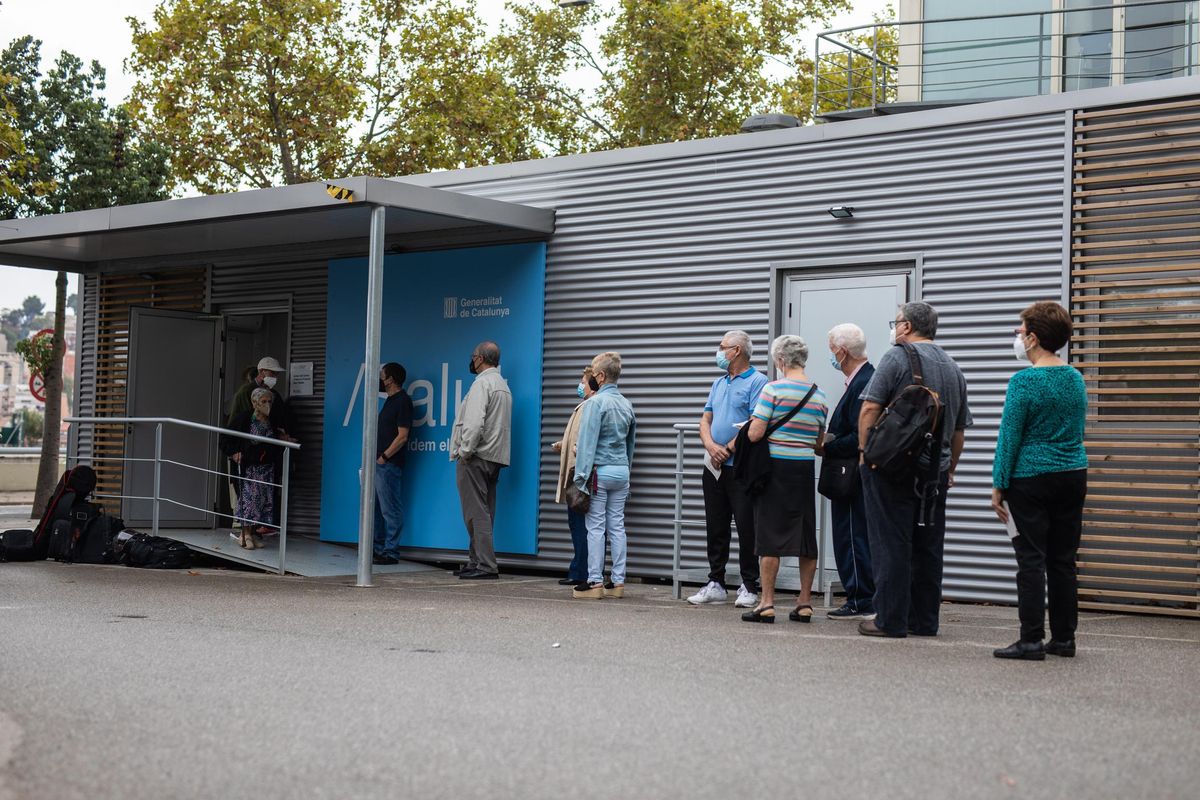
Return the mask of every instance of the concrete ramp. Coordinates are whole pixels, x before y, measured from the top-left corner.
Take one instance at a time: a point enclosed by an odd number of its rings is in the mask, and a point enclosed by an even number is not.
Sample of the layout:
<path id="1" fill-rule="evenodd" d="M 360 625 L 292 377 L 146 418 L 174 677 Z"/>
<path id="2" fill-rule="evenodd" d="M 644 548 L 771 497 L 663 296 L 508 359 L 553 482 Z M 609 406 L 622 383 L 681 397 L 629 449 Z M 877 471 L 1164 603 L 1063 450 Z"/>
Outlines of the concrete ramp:
<path id="1" fill-rule="evenodd" d="M 265 537 L 266 548 L 252 550 L 242 549 L 228 529 L 187 529 L 165 528 L 160 530 L 160 535 L 186 543 L 192 550 L 224 560 L 273 572 L 277 570 L 279 561 L 278 536 Z M 309 577 L 355 576 L 357 572 L 357 548 L 324 542 L 312 537 L 290 534 L 287 544 L 285 569 L 288 573 Z M 372 568 L 375 574 L 434 571 L 438 568 L 415 562 L 402 561 L 395 565 L 377 565 Z"/>

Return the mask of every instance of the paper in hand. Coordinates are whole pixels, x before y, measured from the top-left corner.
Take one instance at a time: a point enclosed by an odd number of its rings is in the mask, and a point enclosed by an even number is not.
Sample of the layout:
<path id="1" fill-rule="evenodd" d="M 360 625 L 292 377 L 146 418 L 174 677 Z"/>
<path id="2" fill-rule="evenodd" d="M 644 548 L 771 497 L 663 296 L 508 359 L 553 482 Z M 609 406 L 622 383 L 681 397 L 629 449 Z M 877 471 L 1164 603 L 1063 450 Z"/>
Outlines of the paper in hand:
<path id="1" fill-rule="evenodd" d="M 1002 505 L 1007 515 L 1007 520 L 1005 524 L 1006 531 L 1010 539 L 1015 539 L 1019 534 L 1011 510 L 1007 501 L 1003 501 Z"/>

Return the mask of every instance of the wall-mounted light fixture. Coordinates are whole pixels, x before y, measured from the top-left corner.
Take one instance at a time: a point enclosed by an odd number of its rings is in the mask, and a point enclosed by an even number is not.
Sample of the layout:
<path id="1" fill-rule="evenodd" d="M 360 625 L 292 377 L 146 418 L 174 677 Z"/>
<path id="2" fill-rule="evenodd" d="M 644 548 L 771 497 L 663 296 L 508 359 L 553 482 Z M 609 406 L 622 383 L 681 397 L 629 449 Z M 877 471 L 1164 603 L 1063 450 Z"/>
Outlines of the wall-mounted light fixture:
<path id="1" fill-rule="evenodd" d="M 840 219 L 853 218 L 853 207 L 843 206 L 838 207 L 829 207 L 828 212 L 832 217 Z"/>
<path id="2" fill-rule="evenodd" d="M 558 0 L 558 5 L 560 8 L 581 7 L 591 6 L 594 0 Z"/>

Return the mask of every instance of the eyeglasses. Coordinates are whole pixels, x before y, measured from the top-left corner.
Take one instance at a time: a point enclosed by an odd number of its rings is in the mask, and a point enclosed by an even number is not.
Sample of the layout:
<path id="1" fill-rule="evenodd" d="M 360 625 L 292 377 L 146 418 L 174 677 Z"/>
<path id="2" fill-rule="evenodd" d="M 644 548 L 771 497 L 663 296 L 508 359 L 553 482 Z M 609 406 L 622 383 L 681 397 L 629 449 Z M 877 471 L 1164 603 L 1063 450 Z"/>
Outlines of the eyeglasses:
<path id="1" fill-rule="evenodd" d="M 1013 334 L 1019 336 L 1023 337 L 1028 335 L 1028 331 L 1020 327 L 1012 329 Z"/>
<path id="2" fill-rule="evenodd" d="M 908 322 L 908 320 L 902 319 L 900 320 L 893 320 L 889 321 L 889 329 L 895 329 L 898 324 Z"/>

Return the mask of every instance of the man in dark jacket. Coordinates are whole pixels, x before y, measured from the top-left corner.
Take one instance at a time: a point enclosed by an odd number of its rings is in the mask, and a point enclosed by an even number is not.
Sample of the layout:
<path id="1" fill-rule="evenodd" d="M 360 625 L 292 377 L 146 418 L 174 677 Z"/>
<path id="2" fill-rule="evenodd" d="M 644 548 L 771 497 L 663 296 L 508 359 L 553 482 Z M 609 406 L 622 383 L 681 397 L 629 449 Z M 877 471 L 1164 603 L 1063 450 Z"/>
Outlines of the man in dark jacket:
<path id="1" fill-rule="evenodd" d="M 826 615 L 831 619 L 860 619 L 873 615 L 872 600 L 875 589 L 873 578 L 864 500 L 860 478 L 855 467 L 853 493 L 845 499 L 831 499 L 832 537 L 835 558 L 841 583 L 846 595 L 846 603 Z M 845 390 L 829 421 L 824 448 L 826 456 L 858 459 L 858 422 L 862 404 L 861 395 L 875 371 L 867 359 L 865 334 L 859 326 L 851 323 L 843 323 L 832 328 L 827 335 L 832 365 L 845 375 Z"/>

